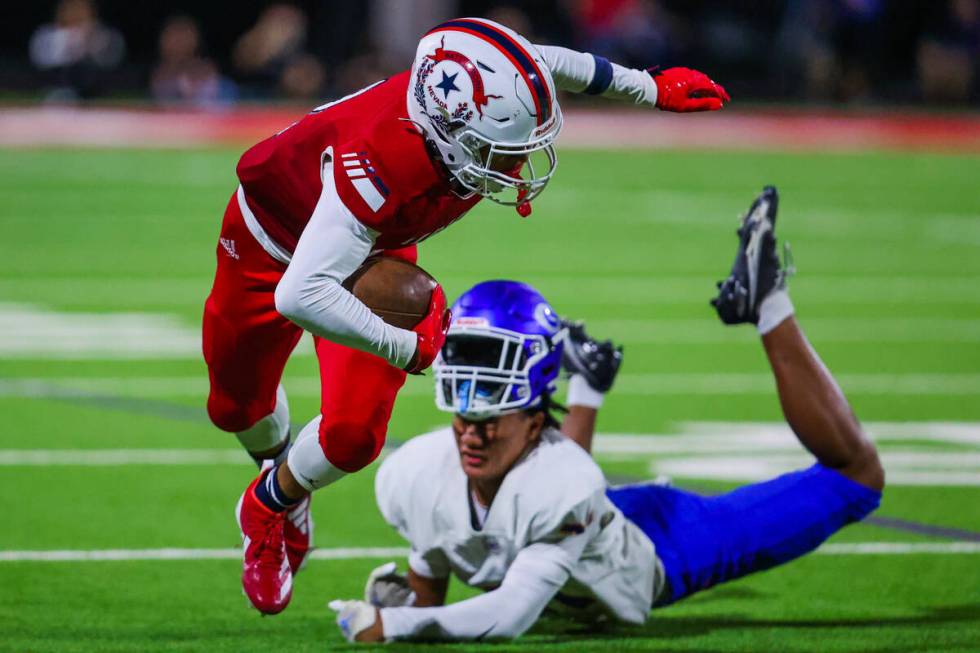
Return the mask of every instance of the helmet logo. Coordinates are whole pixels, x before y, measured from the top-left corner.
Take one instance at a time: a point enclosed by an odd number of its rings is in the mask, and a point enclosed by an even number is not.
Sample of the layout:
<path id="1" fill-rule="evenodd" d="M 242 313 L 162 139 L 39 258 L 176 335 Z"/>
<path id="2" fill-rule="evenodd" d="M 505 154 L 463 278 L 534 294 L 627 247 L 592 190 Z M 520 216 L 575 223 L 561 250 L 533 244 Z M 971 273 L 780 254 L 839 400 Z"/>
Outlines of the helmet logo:
<path id="1" fill-rule="evenodd" d="M 445 71 L 442 71 L 442 81 L 434 87 L 441 89 L 444 95 L 444 99 L 448 100 L 449 92 L 461 90 L 455 85 L 455 80 L 459 73 L 456 73 L 451 76 L 447 75 Z"/>
<path id="2" fill-rule="evenodd" d="M 448 99 L 453 91 L 462 92 L 455 82 L 459 72 L 449 75 L 442 70 L 442 79 L 436 84 L 428 83 L 428 78 L 437 64 L 448 61 L 458 64 L 470 80 L 473 92 L 472 99 L 473 106 L 479 116 L 483 118 L 483 108 L 488 105 L 490 99 L 497 99 L 503 96 L 486 93 L 482 77 L 476 65 L 461 52 L 444 49 L 445 36 L 443 36 L 440 46 L 420 63 L 416 76 L 414 93 L 416 100 L 424 111 L 426 107 L 426 96 L 442 110 L 443 127 L 450 128 L 453 122 L 468 122 L 473 116 L 473 111 L 468 101 L 460 101 L 451 110 Z M 443 93 L 440 99 L 437 89 Z"/>
<path id="3" fill-rule="evenodd" d="M 534 318 L 541 326 L 552 332 L 556 332 L 560 325 L 559 318 L 547 303 L 538 303 L 534 310 Z"/>

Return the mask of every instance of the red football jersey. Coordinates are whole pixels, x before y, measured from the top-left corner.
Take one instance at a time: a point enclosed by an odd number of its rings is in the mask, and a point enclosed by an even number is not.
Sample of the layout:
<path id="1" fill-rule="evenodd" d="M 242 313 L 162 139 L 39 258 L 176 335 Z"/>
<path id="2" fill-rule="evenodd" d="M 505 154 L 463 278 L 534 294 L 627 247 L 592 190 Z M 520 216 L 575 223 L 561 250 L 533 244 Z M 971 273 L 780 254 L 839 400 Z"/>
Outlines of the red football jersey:
<path id="1" fill-rule="evenodd" d="M 459 219 L 482 198 L 477 194 L 463 200 L 451 190 L 449 177 L 429 156 L 421 133 L 407 120 L 407 90 L 410 72 L 406 71 L 343 99 L 321 106 L 288 128 L 245 151 L 236 169 L 249 207 L 267 234 L 286 250 L 293 252 L 322 192 L 321 157 L 332 146 L 334 179 L 339 197 L 359 221 L 379 233 L 375 246 L 380 249 L 396 249 L 421 241 Z"/>

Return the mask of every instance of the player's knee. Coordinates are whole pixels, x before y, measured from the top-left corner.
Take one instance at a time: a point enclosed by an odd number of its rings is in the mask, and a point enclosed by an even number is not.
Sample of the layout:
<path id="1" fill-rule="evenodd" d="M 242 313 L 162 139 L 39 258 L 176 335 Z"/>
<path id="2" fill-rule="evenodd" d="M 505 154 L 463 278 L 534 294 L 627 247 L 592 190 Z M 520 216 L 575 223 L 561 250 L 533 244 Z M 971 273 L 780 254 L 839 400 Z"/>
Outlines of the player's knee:
<path id="1" fill-rule="evenodd" d="M 845 475 L 863 485 L 879 492 L 883 491 L 885 484 L 885 472 L 876 448 L 870 440 L 863 439 L 862 444 L 853 454 L 849 463 L 843 471 Z"/>
<path id="2" fill-rule="evenodd" d="M 207 413 L 212 423 L 218 428 L 226 432 L 239 433 L 247 430 L 271 411 L 266 403 L 250 402 L 239 402 L 228 396 L 212 392 L 208 399 L 207 406 Z"/>
<path id="3" fill-rule="evenodd" d="M 880 492 L 884 489 L 885 483 L 885 471 L 878 454 L 877 450 L 872 446 L 864 463 L 865 471 L 865 475 L 867 479 L 866 485 Z"/>
<path id="4" fill-rule="evenodd" d="M 361 423 L 341 422 L 330 422 L 322 420 L 320 426 L 320 442 L 327 460 L 334 466 L 348 473 L 355 472 L 365 467 L 377 458 L 383 446 L 385 437 L 384 428 L 371 427 Z"/>

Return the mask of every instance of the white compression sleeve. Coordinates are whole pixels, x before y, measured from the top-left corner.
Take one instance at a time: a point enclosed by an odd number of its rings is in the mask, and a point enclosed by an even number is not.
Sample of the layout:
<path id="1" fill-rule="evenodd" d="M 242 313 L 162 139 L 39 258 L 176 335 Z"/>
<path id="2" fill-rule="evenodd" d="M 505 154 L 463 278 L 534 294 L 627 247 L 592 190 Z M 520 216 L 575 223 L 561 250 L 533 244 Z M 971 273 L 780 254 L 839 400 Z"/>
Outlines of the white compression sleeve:
<path id="1" fill-rule="evenodd" d="M 328 167 L 323 174 L 323 190 L 312 216 L 303 232 L 287 269 L 275 291 L 276 308 L 281 314 L 313 334 L 344 345 L 381 356 L 397 368 L 405 368 L 416 350 L 417 338 L 414 332 L 388 325 L 341 285 L 360 265 L 370 253 L 374 243 L 374 233 L 355 218 L 336 193 L 332 171 Z"/>
<path id="2" fill-rule="evenodd" d="M 549 68 L 558 87 L 571 92 L 595 95 L 641 104 L 656 105 L 657 93 L 657 86 L 650 74 L 644 70 L 632 69 L 613 63 L 602 57 L 561 47 L 536 45 Z"/>
<path id="3" fill-rule="evenodd" d="M 500 587 L 477 597 L 445 606 L 421 608 L 407 607 L 380 609 L 386 640 L 421 638 L 458 639 L 509 638 L 517 637 L 531 627 L 552 598 L 568 579 L 570 567 L 574 562 L 566 550 L 554 544 L 535 543 L 521 550 L 510 567 Z"/>

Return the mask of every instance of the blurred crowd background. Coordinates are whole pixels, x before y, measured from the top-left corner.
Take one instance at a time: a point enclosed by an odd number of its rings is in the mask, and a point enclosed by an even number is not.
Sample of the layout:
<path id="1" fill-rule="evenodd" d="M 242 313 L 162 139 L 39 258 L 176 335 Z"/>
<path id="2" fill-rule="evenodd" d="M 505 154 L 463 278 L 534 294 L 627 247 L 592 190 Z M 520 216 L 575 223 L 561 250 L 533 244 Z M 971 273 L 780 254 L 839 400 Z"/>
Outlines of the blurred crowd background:
<path id="1" fill-rule="evenodd" d="M 592 52 L 633 67 L 685 65 L 705 70 L 741 100 L 978 108 L 980 104 L 980 0 L 528 0 L 520 3 L 497 0 L 299 0 L 290 2 L 179 0 L 164 2 L 121 0 L 62 0 L 54 2 L 7 3 L 0 26 L 0 101 L 64 103 L 144 100 L 161 104 L 219 108 L 250 101 L 314 101 L 338 96 L 410 66 L 418 38 L 430 27 L 447 18 L 464 15 L 481 16 L 500 21 L 540 43 L 557 44 Z"/>

